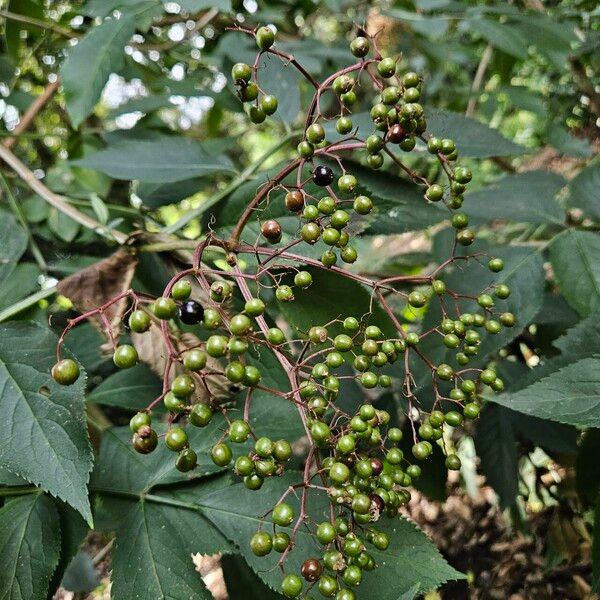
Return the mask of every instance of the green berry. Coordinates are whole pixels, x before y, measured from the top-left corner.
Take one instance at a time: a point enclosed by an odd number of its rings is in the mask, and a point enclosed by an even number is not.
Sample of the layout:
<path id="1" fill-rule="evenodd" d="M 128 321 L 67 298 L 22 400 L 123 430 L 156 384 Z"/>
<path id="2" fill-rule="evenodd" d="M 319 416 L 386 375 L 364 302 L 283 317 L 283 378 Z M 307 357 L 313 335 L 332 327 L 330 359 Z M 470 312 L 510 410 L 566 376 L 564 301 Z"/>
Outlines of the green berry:
<path id="1" fill-rule="evenodd" d="M 185 448 L 180 452 L 176 462 L 176 468 L 181 472 L 188 472 L 196 468 L 197 464 L 197 454 L 193 449 L 189 448 Z"/>
<path id="2" fill-rule="evenodd" d="M 294 574 L 289 574 L 284 577 L 282 583 L 281 588 L 283 595 L 289 598 L 296 598 L 301 594 L 303 585 L 300 577 Z"/>
<path id="3" fill-rule="evenodd" d="M 113 363 L 119 368 L 124 369 L 132 367 L 138 362 L 138 354 L 135 348 L 131 345 L 125 344 L 126 345 L 121 345 L 116 348 L 113 355 Z"/>
<path id="4" fill-rule="evenodd" d="M 137 432 L 141 427 L 146 426 L 150 427 L 151 423 L 151 415 L 146 412 L 137 412 L 130 420 L 129 426 L 132 432 Z"/>
<path id="5" fill-rule="evenodd" d="M 226 466 L 231 462 L 232 458 L 232 452 L 230 447 L 226 443 L 221 442 L 216 444 L 212 447 L 210 452 L 212 461 L 218 466 L 222 467 Z"/>
<path id="6" fill-rule="evenodd" d="M 78 365 L 73 359 L 61 359 L 52 367 L 51 374 L 52 378 L 58 383 L 62 385 L 72 385 L 78 379 L 80 372 Z"/>
<path id="7" fill-rule="evenodd" d="M 165 320 L 169 320 L 175 317 L 177 310 L 177 306 L 175 302 L 172 298 L 164 297 L 160 297 L 155 300 L 153 310 L 155 315 L 158 319 Z"/>
<path id="8" fill-rule="evenodd" d="M 180 301 L 184 301 L 188 299 L 191 295 L 192 287 L 190 281 L 185 279 L 183 279 L 176 282 L 173 287 L 171 291 L 171 296 L 176 300 Z"/>
<path id="9" fill-rule="evenodd" d="M 221 357 L 225 355 L 227 351 L 228 340 L 225 336 L 219 335 L 213 335 L 208 338 L 206 345 L 206 351 L 209 356 L 216 358 Z"/>
<path id="10" fill-rule="evenodd" d="M 362 36 L 358 36 L 353 40 L 350 45 L 350 49 L 353 55 L 359 58 L 362 58 L 368 54 L 370 47 L 370 43 L 368 38 Z"/>
<path id="11" fill-rule="evenodd" d="M 260 107 L 264 114 L 269 115 L 274 114 L 277 110 L 278 106 L 278 102 L 277 98 L 273 95 L 266 95 L 261 98 L 260 103 Z"/>
<path id="12" fill-rule="evenodd" d="M 298 271 L 294 277 L 294 284 L 299 287 L 304 289 L 310 286 L 312 282 L 312 276 L 309 272 L 305 271 Z"/>
<path id="13" fill-rule="evenodd" d="M 252 74 L 252 70 L 250 66 L 244 63 L 236 63 L 232 68 L 231 74 L 234 82 L 239 85 L 245 83 L 249 82 Z"/>
<path id="14" fill-rule="evenodd" d="M 165 437 L 165 443 L 168 448 L 173 451 L 178 452 L 184 449 L 188 444 L 188 437 L 186 433 L 182 428 L 175 426 L 170 429 L 167 433 Z"/>
<path id="15" fill-rule="evenodd" d="M 213 415 L 212 410 L 205 404 L 197 404 L 193 406 L 189 416 L 189 422 L 193 425 L 199 427 L 203 427 L 209 424 L 212 419 Z"/>
<path id="16" fill-rule="evenodd" d="M 193 349 L 184 353 L 183 358 L 183 363 L 186 369 L 193 371 L 199 371 L 203 369 L 206 365 L 207 361 L 207 353 L 199 349 Z"/>
<path id="17" fill-rule="evenodd" d="M 259 316 L 263 314 L 265 310 L 265 304 L 261 299 L 257 298 L 252 298 L 245 303 L 245 312 L 250 316 L 254 317 Z"/>
<path id="18" fill-rule="evenodd" d="M 273 542 L 272 538 L 270 534 L 266 532 L 259 531 L 252 536 L 250 543 L 251 550 L 254 555 L 261 557 L 267 556 L 271 551 L 273 546 Z"/>
<path id="19" fill-rule="evenodd" d="M 500 258 L 492 258 L 488 263 L 488 268 L 493 272 L 499 272 L 503 270 L 504 268 L 504 261 Z"/>
<path id="20" fill-rule="evenodd" d="M 392 77 L 395 73 L 396 69 L 396 61 L 392 58 L 383 58 L 377 65 L 377 70 L 380 76 L 384 78 L 388 78 Z"/>
<path id="21" fill-rule="evenodd" d="M 275 39 L 275 33 L 270 27 L 266 26 L 261 26 L 256 32 L 255 36 L 256 42 L 261 51 L 265 51 L 269 49 L 273 44 Z"/>
<path id="22" fill-rule="evenodd" d="M 286 526 L 290 525 L 293 521 L 295 517 L 294 511 L 290 505 L 284 502 L 282 502 L 274 507 L 272 515 L 272 519 L 274 523 L 280 526 Z"/>
<path id="23" fill-rule="evenodd" d="M 132 331 L 136 333 L 143 333 L 147 331 L 150 327 L 151 323 L 151 319 L 149 315 L 143 310 L 138 309 L 132 312 L 129 318 L 129 326 Z"/>

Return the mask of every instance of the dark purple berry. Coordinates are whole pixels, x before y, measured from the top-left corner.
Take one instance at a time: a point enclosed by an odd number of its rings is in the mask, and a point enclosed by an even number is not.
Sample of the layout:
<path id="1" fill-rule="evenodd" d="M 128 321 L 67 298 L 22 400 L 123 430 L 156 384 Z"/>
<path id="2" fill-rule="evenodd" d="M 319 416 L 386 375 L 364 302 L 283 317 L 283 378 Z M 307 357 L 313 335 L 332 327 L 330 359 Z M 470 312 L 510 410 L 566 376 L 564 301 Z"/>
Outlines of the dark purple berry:
<path id="1" fill-rule="evenodd" d="M 316 167 L 312 174 L 312 177 L 315 184 L 319 186 L 324 187 L 329 185 L 333 182 L 334 176 L 332 169 L 323 165 L 321 165 Z"/>
<path id="2" fill-rule="evenodd" d="M 203 320 L 204 313 L 204 309 L 198 302 L 191 300 L 185 302 L 180 306 L 178 311 L 180 320 L 187 325 L 193 325 L 198 323 Z"/>

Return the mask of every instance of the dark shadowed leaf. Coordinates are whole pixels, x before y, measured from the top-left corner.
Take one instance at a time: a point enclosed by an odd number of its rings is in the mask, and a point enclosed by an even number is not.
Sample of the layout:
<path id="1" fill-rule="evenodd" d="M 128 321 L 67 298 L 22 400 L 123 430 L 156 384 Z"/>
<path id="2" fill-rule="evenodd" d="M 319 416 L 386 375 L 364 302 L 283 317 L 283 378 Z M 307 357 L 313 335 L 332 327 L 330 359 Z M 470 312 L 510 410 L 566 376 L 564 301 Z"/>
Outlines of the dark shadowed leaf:
<path id="1" fill-rule="evenodd" d="M 565 298 L 583 317 L 600 310 L 600 236 L 596 233 L 570 229 L 555 238 L 550 245 L 550 258 L 554 271 L 555 277 Z"/>
<path id="2" fill-rule="evenodd" d="M 68 55 L 61 68 L 60 73 L 68 112 L 74 127 L 78 127 L 90 113 L 100 98 L 101 93 L 110 74 L 120 69 L 123 63 L 123 56 L 124 46 L 136 29 L 136 19 L 134 15 L 125 15 L 119 19 L 113 18 L 90 30 L 82 40 L 69 51 Z"/>
<path id="3" fill-rule="evenodd" d="M 52 499 L 45 494 L 35 493 L 15 498 L 7 502 L 0 510 L 0 597 L 12 600 L 43 600 L 47 596 L 50 579 L 59 560 L 60 544 L 60 530 L 57 511 Z"/>
<path id="4" fill-rule="evenodd" d="M 56 359 L 55 354 L 57 339 L 49 330 L 37 324 L 24 322 L 11 322 L 0 327 L 0 435 L 3 441 L 0 447 L 0 464 L 69 503 L 91 523 L 91 515 L 87 492 L 87 484 L 92 464 L 92 455 L 85 424 L 83 397 L 85 373 L 71 387 L 59 386 L 49 374 Z"/>
<path id="5" fill-rule="evenodd" d="M 219 172 L 231 172 L 233 168 L 231 161 L 224 155 L 215 154 L 206 149 L 203 144 L 194 140 L 171 137 L 165 137 L 159 140 L 130 140 L 116 141 L 102 150 L 74 162 L 74 164 L 98 170 L 118 179 L 138 179 L 146 182 L 163 183 L 174 182 Z"/>
<path id="6" fill-rule="evenodd" d="M 564 211 L 553 198 L 566 183 L 563 177 L 555 173 L 544 171 L 529 172 L 506 176 L 487 187 L 465 196 L 464 212 L 470 217 L 477 221 L 489 221 L 499 219 L 503 219 L 511 221 L 531 223 L 545 223 L 564 224 Z"/>

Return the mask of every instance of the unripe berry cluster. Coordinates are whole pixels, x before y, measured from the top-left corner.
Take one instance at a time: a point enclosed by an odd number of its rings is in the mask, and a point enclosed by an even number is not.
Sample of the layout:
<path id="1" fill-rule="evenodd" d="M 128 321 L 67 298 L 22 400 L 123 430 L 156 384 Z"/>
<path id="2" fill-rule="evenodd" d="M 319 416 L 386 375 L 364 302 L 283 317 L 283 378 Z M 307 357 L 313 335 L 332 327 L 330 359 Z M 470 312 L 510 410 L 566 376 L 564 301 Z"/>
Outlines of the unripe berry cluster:
<path id="1" fill-rule="evenodd" d="M 60 347 L 68 330 L 86 318 L 100 315 L 113 304 L 126 299 L 129 303 L 126 321 L 134 343 L 118 344 L 111 326 L 103 320 L 114 349 L 113 358 L 116 368 L 129 368 L 138 362 L 134 336 L 159 329 L 167 358 L 162 394 L 130 419 L 133 448 L 144 455 L 155 450 L 161 437 L 153 427 L 152 409 L 161 402 L 168 413 L 164 445 L 176 454 L 175 468 L 187 473 L 199 464 L 184 423 L 215 435 L 208 425 L 222 418 L 221 437 L 211 441 L 210 456 L 216 467 L 229 467 L 247 489 L 260 490 L 268 479 L 283 475 L 293 454 L 290 440 L 266 437 L 250 420 L 253 394 L 259 389 L 295 406 L 304 429 L 307 446 L 300 483 L 290 489 L 302 493 L 298 514 L 284 496 L 269 513 L 275 528 L 272 534 L 260 528 L 248 543 L 257 557 L 280 553 L 279 566 L 284 570 L 281 591 L 291 599 L 315 588 L 322 596 L 353 600 L 364 573 L 378 567 L 371 550 L 385 551 L 391 542 L 377 521 L 396 517 L 410 498 L 410 487 L 433 452 L 443 451 L 448 471 L 462 468 L 452 440 L 482 410 L 482 391 L 501 392 L 505 385 L 493 368 L 467 367 L 478 354 L 483 338 L 515 325 L 515 315 L 495 309 L 511 295 L 506 283 L 493 283 L 468 295 L 450 289 L 446 275 L 460 261 L 485 260 L 491 274 L 504 270 L 502 258 L 456 255 L 456 245 L 469 246 L 476 239 L 466 215 L 459 211 L 472 172 L 456 164 L 458 151 L 453 140 L 429 135 L 422 100 L 423 77 L 402 67 L 401 61 L 380 55 L 375 39 L 361 34 L 350 43 L 350 51 L 359 61 L 318 83 L 289 55 L 274 47 L 275 35 L 269 27 L 243 31 L 254 36 L 259 50 L 253 66 L 239 62 L 232 68 L 232 78 L 253 122 L 260 123 L 277 109 L 277 99 L 261 91 L 258 78 L 260 58 L 266 51 L 298 69 L 316 89 L 295 158 L 256 192 L 226 240 L 211 233 L 197 246 L 191 267 L 175 275 L 158 299 L 128 290 L 107 303 L 70 321 L 60 340 L 52 375 L 58 383 L 69 385 L 77 380 L 80 370 L 74 359 L 60 359 Z M 378 209 L 354 175 L 345 169 L 340 152 L 359 150 L 367 166 L 378 170 L 387 161 L 423 188 L 424 202 L 446 204 L 455 238 L 449 258 L 436 269 L 414 275 L 394 275 L 376 280 L 335 266 L 337 262 L 354 263 L 359 256 L 352 242 L 353 223 Z M 293 302 L 306 303 L 315 287 L 314 271 L 346 278 L 368 290 L 387 318 L 384 323 L 372 308 L 363 314 L 347 314 L 342 297 L 335 318 L 324 324 L 315 319 L 306 330 L 294 330 L 276 310 L 293 311 Z M 322 555 L 305 558 L 299 573 L 285 573 L 285 562 L 301 525 L 308 526 L 323 548 Z M 395 151 L 412 152 L 418 144 L 435 158 L 448 184 L 430 180 L 405 165 Z M 262 219 L 260 209 L 273 190 L 282 192 L 285 209 L 298 217 L 298 230 L 287 239 L 277 219 Z M 357 102 L 360 85 L 376 95 L 370 113 L 373 126 L 363 138 L 354 129 L 350 111 Z M 261 383 L 260 348 L 270 351 L 289 380 L 289 389 L 272 389 Z M 386 411 L 373 406 L 374 397 L 384 389 L 405 397 L 407 430 Z M 312 524 L 305 509 L 308 492 L 326 494 L 332 510 L 331 520 Z M 425 409 L 416 394 L 411 361 L 420 361 L 431 373 L 432 395 Z M 322 99 L 327 90 L 333 93 L 338 141 L 328 141 Z M 244 390 L 243 410 L 214 396 L 209 385 L 212 377 L 226 383 L 230 396 Z M 365 394 L 351 409 L 344 409 L 342 379 L 351 379 Z M 439 348 L 451 351 L 451 357 L 439 365 L 425 354 L 423 339 L 439 340 Z M 203 253 L 208 246 L 225 252 L 228 268 L 208 268 Z M 419 314 L 439 302 L 441 318 L 425 332 L 420 328 Z M 324 245 L 320 261 L 292 251 L 294 245 Z M 261 235 L 253 245 L 243 243 L 248 223 L 259 222 Z M 195 332 L 197 343 L 182 345 L 182 330 Z M 257 265 L 244 268 L 243 253 L 255 257 Z M 400 322 L 398 308 L 415 317 L 410 323 Z M 290 185 L 285 178 L 296 170 L 296 185 Z M 477 307 L 464 312 L 465 302 Z"/>

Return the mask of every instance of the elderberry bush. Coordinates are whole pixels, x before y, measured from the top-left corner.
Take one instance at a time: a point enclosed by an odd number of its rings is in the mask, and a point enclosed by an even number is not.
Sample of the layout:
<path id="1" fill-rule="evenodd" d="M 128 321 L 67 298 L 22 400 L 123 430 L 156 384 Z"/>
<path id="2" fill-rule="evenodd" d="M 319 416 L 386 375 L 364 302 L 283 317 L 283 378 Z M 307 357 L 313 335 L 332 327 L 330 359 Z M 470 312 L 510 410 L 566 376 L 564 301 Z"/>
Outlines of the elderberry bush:
<path id="1" fill-rule="evenodd" d="M 492 365 L 470 366 L 485 339 L 515 325 L 517 317 L 502 307 L 512 290 L 496 278 L 504 267 L 503 259 L 475 249 L 476 234 L 461 206 L 473 174 L 460 163 L 460 150 L 453 141 L 428 130 L 427 113 L 420 101 L 424 84 L 421 75 L 405 68 L 400 58 L 380 55 L 376 39 L 361 30 L 350 44 L 348 65 L 317 82 L 276 38 L 271 28 L 237 29 L 238 36 L 253 36 L 258 49 L 253 64 L 235 63 L 230 76 L 250 120 L 258 126 L 281 107 L 260 72 L 266 56 L 299 71 L 313 90 L 296 155 L 247 200 L 234 227 L 221 236 L 217 223 L 197 243 L 191 266 L 175 274 L 158 297 L 130 289 L 69 321 L 59 341 L 52 377 L 60 384 L 71 385 L 78 380 L 79 367 L 71 357 L 61 358 L 62 346 L 72 328 L 89 318 L 99 318 L 112 345 L 114 366 L 128 370 L 140 360 L 134 343 L 120 343 L 120 331 L 146 337 L 159 330 L 165 362 L 162 393 L 131 418 L 132 447 L 144 456 L 163 445 L 171 451 L 176 470 L 191 474 L 207 461 L 190 440 L 188 427 L 204 429 L 219 415 L 225 423 L 219 439 L 205 452 L 217 468 L 230 469 L 239 482 L 258 495 L 276 478 L 296 475 L 277 502 L 259 517 L 260 527 L 249 539 L 236 540 L 259 558 L 277 554 L 275 565 L 281 572 L 280 591 L 288 598 L 324 596 L 344 600 L 359 598 L 363 573 L 385 567 L 385 551 L 394 551 L 382 524 L 398 518 L 434 450 L 443 452 L 446 469 L 457 472 L 462 466 L 456 450 L 464 423 L 479 418 L 483 395 L 502 392 L 505 384 Z M 369 277 L 350 268 L 360 256 L 360 230 L 378 208 L 354 171 L 378 170 L 386 163 L 421 189 L 423 206 L 443 207 L 453 232 L 443 261 L 422 273 Z M 359 284 L 369 297 L 368 309 L 360 313 L 344 312 L 345 298 L 328 291 L 340 310 L 334 318 L 299 329 L 268 313 L 273 301 L 291 312 L 298 297 L 323 303 L 318 284 L 327 273 Z M 252 421 L 256 393 L 265 392 L 293 406 L 304 433 L 304 442 L 263 434 L 261 420 Z M 487 266 L 489 275 L 483 287 L 453 289 L 451 277 L 472 261 Z M 288 377 L 286 386 L 278 390 L 264 384 L 261 353 L 270 353 Z M 374 392 L 389 390 L 402 401 L 403 416 L 373 405 Z M 431 180 L 428 168 L 416 170 L 406 164 L 406 155 L 419 152 L 438 164 L 441 176 Z M 353 123 L 353 108 L 359 96 L 372 98 L 369 128 Z M 314 555 L 296 557 L 297 536 L 309 534 L 320 547 Z M 110 323 L 104 313 L 120 301 L 128 305 L 121 325 Z M 327 518 L 316 520 L 308 507 L 313 496 L 328 503 Z M 426 310 L 437 317 L 428 329 L 420 329 L 410 316 Z M 218 250 L 226 262 L 219 268 L 208 267 L 205 256 Z M 227 395 L 242 394 L 242 406 L 232 406 Z M 214 393 L 215 380 L 229 391 L 225 396 Z M 154 427 L 168 414 L 166 432 Z M 403 418 L 410 424 L 408 438 L 401 426 Z M 190 343 L 182 332 L 198 332 Z M 300 568 L 289 568 L 291 555 Z M 284 204 L 273 211 L 275 197 Z M 360 397 L 343 397 L 363 390 Z"/>

